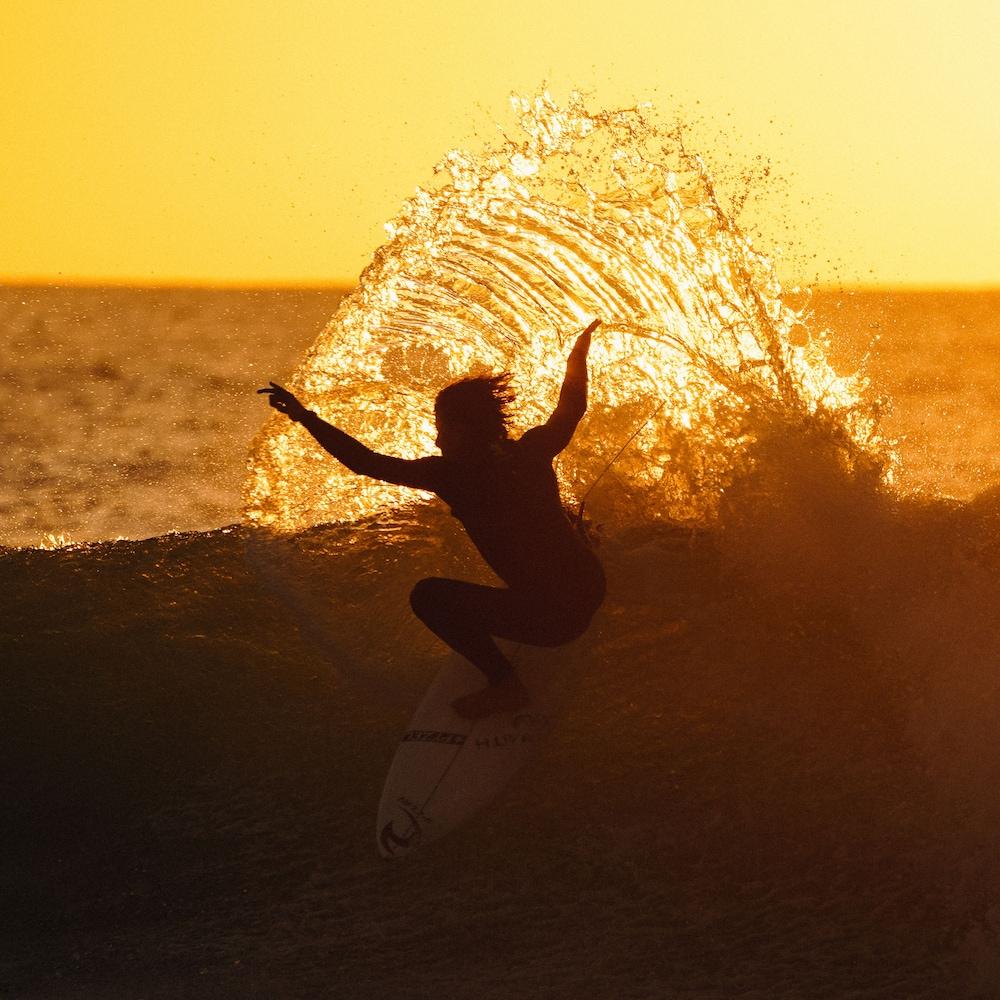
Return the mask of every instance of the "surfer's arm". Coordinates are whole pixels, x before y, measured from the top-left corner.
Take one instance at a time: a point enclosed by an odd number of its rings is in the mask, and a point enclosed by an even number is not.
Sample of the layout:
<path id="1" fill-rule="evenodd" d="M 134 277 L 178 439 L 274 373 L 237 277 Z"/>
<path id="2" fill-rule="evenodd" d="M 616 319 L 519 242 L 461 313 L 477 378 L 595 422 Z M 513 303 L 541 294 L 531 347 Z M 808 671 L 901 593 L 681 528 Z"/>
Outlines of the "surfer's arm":
<path id="1" fill-rule="evenodd" d="M 271 407 L 303 426 L 324 449 L 353 472 L 390 483 L 438 493 L 442 458 L 434 456 L 411 460 L 383 455 L 368 448 L 356 439 L 325 421 L 314 412 L 308 409 L 288 390 L 272 381 L 268 387 L 258 390 L 258 394 L 266 394 Z"/>
<path id="2" fill-rule="evenodd" d="M 435 492 L 437 487 L 440 457 L 432 456 L 410 460 L 386 455 L 373 451 L 345 432 L 327 422 L 311 410 L 305 410 L 295 418 L 326 451 L 355 473 L 393 484 Z"/>
<path id="3" fill-rule="evenodd" d="M 556 407 L 546 423 L 527 431 L 521 439 L 553 456 L 562 451 L 569 443 L 579 422 L 586 411 L 588 383 L 587 359 L 592 333 L 600 321 L 595 319 L 579 336 L 568 358 L 566 372 Z"/>

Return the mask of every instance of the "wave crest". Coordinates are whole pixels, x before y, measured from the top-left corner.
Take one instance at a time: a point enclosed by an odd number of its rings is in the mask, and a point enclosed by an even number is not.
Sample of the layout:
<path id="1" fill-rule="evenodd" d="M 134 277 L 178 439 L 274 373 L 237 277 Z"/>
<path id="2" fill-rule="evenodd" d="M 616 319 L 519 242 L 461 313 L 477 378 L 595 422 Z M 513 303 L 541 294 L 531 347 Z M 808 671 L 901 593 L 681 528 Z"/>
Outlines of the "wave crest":
<path id="1" fill-rule="evenodd" d="M 443 385 L 476 369 L 509 369 L 519 390 L 514 422 L 521 430 L 544 419 L 556 401 L 571 336 L 594 315 L 605 320 L 592 348 L 590 410 L 559 468 L 566 495 L 580 499 L 599 480 L 588 506 L 602 521 L 667 520 L 696 524 L 714 519 L 727 486 L 754 466 L 756 443 L 796 429 L 827 443 L 845 469 L 863 468 L 878 480 L 891 475 L 892 456 L 878 429 L 879 406 L 862 375 L 839 376 L 827 361 L 825 333 L 810 329 L 808 314 L 785 304 L 771 261 L 757 250 L 722 206 L 704 162 L 686 148 L 681 128 L 658 125 L 648 107 L 592 112 L 577 93 L 561 108 L 546 94 L 513 98 L 520 134 L 482 152 L 452 151 L 436 166 L 436 184 L 418 190 L 387 228 L 388 237 L 289 382 L 324 417 L 379 451 L 413 458 L 433 449 L 432 398 Z M 313 447 L 306 433 L 273 414 L 253 444 L 244 510 L 252 523 L 283 529 L 363 518 L 417 500 L 411 491 L 359 479 L 332 462 L 310 462 Z M 607 464 L 626 441 L 629 445 L 610 470 Z"/>

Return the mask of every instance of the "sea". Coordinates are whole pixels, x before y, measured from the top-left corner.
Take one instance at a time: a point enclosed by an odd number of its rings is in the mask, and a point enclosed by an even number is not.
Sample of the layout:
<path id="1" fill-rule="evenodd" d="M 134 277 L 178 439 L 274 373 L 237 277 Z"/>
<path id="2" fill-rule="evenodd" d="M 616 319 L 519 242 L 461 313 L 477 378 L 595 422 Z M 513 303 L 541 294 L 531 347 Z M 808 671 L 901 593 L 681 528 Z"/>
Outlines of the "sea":
<path id="1" fill-rule="evenodd" d="M 302 290 L 16 286 L 0 287 L 4 462 L 0 517 L 4 849 L 0 857 L 0 995 L 13 998 L 592 998 L 596 1000 L 974 1000 L 1000 997 L 1000 519 L 999 291 L 785 288 L 695 166 L 640 156 L 644 122 L 536 103 L 524 106 L 526 139 L 479 157 L 453 155 L 441 184 L 414 196 L 355 288 Z M 501 795 L 460 829 L 395 861 L 379 857 L 374 824 L 383 780 L 410 714 L 447 655 L 408 610 L 408 590 L 428 574 L 489 579 L 448 510 L 431 497 L 354 480 L 254 391 L 276 380 L 369 444 L 410 458 L 430 449 L 432 390 L 479 363 L 514 371 L 523 428 L 553 405 L 572 333 L 593 314 L 604 318 L 591 352 L 591 408 L 559 464 L 564 497 L 583 512 L 608 577 L 608 598 L 582 639 L 542 654 L 565 694 L 551 734 Z M 605 162 L 593 139 L 627 150 L 602 187 L 582 169 Z"/>

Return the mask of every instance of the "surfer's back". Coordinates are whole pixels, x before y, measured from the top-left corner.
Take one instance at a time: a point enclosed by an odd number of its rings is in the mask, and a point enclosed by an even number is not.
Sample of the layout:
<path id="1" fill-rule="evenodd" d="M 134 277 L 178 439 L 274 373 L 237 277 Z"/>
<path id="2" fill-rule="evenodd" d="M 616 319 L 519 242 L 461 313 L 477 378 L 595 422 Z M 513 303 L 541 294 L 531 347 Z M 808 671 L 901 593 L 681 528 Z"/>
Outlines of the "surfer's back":
<path id="1" fill-rule="evenodd" d="M 598 563 L 564 509 L 550 455 L 541 445 L 545 438 L 528 432 L 518 440 L 502 442 L 487 459 L 477 462 L 441 462 L 441 486 L 436 492 L 448 505 L 490 567 L 511 588 L 548 591 L 566 584 L 568 577 L 593 574 Z"/>

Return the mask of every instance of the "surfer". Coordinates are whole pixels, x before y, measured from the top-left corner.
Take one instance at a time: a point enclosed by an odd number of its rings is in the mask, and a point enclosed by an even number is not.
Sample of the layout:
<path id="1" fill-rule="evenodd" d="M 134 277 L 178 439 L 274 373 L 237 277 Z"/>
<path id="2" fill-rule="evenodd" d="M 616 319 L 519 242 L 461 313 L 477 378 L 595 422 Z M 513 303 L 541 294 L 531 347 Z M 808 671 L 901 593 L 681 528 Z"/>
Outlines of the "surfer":
<path id="1" fill-rule="evenodd" d="M 257 392 L 269 395 L 269 405 L 304 427 L 328 453 L 354 472 L 383 481 L 435 493 L 448 504 L 483 557 L 507 587 L 491 587 L 453 579 L 429 578 L 418 581 L 409 596 L 413 612 L 442 640 L 483 672 L 488 686 L 453 702 L 462 717 L 473 719 L 526 706 L 529 695 L 494 637 L 545 647 L 561 646 L 582 635 L 605 596 L 605 576 L 600 562 L 563 508 L 552 461 L 568 444 L 587 407 L 587 359 L 592 333 L 601 321 L 595 320 L 580 334 L 569 356 L 558 403 L 548 420 L 515 439 L 510 438 L 508 406 L 514 400 L 510 373 L 466 377 L 443 388 L 436 397 L 434 408 L 439 455 L 410 460 L 378 454 L 304 407 L 290 391 L 273 382 Z"/>

